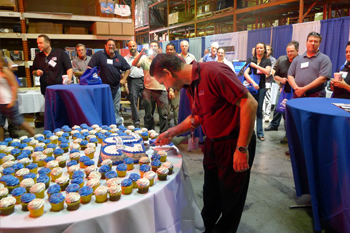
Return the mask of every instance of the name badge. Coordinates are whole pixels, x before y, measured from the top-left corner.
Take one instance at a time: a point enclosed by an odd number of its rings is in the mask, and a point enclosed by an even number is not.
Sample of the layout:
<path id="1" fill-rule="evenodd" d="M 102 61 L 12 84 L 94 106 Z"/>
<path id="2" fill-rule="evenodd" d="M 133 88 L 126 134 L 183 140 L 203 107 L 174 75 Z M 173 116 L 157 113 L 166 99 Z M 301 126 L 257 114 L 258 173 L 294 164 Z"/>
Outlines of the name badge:
<path id="1" fill-rule="evenodd" d="M 113 60 L 111 59 L 107 59 L 107 64 L 113 65 Z"/>
<path id="2" fill-rule="evenodd" d="M 347 77 L 348 73 L 349 72 L 341 71 L 340 72 L 341 74 L 343 79 L 345 79 Z"/>
<path id="3" fill-rule="evenodd" d="M 301 63 L 301 69 L 306 68 L 309 66 L 309 62 L 303 62 L 305 63 Z"/>
<path id="4" fill-rule="evenodd" d="M 51 60 L 47 63 L 51 66 L 54 67 L 55 67 L 57 63 L 55 61 Z"/>
<path id="5" fill-rule="evenodd" d="M 52 57 L 51 60 L 56 61 L 57 59 L 57 57 Z"/>

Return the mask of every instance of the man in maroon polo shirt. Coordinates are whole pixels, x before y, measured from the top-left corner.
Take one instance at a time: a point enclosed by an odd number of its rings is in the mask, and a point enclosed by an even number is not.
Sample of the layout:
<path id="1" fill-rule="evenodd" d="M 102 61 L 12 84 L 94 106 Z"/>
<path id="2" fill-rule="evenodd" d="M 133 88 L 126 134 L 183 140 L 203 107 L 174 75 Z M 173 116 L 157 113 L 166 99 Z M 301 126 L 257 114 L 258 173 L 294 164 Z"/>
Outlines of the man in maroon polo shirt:
<path id="1" fill-rule="evenodd" d="M 205 143 L 203 164 L 205 172 L 204 176 L 203 197 L 204 204 L 202 215 L 207 232 L 236 232 L 239 224 L 245 201 L 249 183 L 250 171 L 255 154 L 256 137 L 253 132 L 257 103 L 253 97 L 237 78 L 232 70 L 224 64 L 214 62 L 186 64 L 176 56 L 167 54 L 159 54 L 152 62 L 149 73 L 156 78 L 159 83 L 163 83 L 167 87 L 179 90 L 183 87 L 187 89 L 187 94 L 190 100 L 193 113 L 178 125 L 161 134 L 155 142 L 159 145 L 169 144 L 173 137 L 193 130 L 201 124 L 204 132 L 207 136 Z"/>

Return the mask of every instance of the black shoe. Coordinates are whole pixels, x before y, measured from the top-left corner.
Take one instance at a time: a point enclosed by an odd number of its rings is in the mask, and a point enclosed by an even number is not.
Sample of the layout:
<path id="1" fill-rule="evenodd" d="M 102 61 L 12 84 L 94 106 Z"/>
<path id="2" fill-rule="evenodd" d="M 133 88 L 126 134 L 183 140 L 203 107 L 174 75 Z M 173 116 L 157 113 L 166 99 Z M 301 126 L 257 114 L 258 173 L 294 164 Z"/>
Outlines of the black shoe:
<path id="1" fill-rule="evenodd" d="M 263 130 L 268 131 L 278 131 L 278 128 L 276 127 L 274 127 L 270 125 L 268 127 Z"/>

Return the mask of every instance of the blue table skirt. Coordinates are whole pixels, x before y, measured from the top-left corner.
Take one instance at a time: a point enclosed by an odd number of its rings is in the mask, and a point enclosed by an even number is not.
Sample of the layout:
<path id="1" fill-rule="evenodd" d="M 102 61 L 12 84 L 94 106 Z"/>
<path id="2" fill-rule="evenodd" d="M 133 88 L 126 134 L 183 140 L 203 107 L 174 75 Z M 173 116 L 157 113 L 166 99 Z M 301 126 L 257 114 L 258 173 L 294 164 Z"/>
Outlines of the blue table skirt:
<path id="1" fill-rule="evenodd" d="M 111 92 L 109 85 L 105 84 L 97 85 L 91 85 L 85 86 L 77 84 L 71 85 L 54 85 L 47 87 L 45 98 L 45 130 L 50 130 L 67 125 L 71 127 L 74 125 L 79 125 L 83 123 L 90 125 L 96 124 L 101 125 L 105 125 L 116 124 L 116 120 Z"/>
<path id="2" fill-rule="evenodd" d="M 191 115 L 191 109 L 190 102 L 186 93 L 186 91 L 183 87 L 180 91 L 180 99 L 179 108 L 178 123 L 180 123 L 184 120 L 189 116 Z M 203 139 L 204 134 L 200 125 L 196 130 L 195 128 L 195 137 L 199 137 L 199 141 L 201 142 L 205 141 Z M 185 136 L 190 134 L 190 132 L 182 135 L 179 136 Z"/>
<path id="3" fill-rule="evenodd" d="M 350 113 L 347 112 L 333 105 L 332 103 L 343 103 L 350 104 L 350 100 L 330 98 L 300 98 L 288 101 L 286 111 L 287 134 L 290 153 L 296 190 L 297 195 L 307 194 L 311 194 L 315 230 L 321 231 L 321 219 L 327 225 L 331 226 L 339 232 L 350 232 Z"/>

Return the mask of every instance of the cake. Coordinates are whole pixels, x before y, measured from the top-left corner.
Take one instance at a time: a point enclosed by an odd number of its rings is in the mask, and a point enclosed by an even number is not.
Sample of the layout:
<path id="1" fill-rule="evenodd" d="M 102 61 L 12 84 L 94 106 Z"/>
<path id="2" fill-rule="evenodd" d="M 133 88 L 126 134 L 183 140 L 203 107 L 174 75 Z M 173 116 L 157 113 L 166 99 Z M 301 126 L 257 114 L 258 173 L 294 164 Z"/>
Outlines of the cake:
<path id="1" fill-rule="evenodd" d="M 96 198 L 96 202 L 98 203 L 102 203 L 107 201 L 107 196 L 108 188 L 105 186 L 99 186 L 94 192 Z"/>
<path id="2" fill-rule="evenodd" d="M 157 169 L 158 179 L 164 181 L 162 180 L 166 180 L 167 178 L 167 174 L 168 176 L 169 170 L 165 167 L 161 167 Z"/>
<path id="3" fill-rule="evenodd" d="M 124 195 L 128 195 L 132 193 L 133 187 L 132 181 L 129 179 L 125 179 L 121 182 L 122 192 Z"/>
<path id="4" fill-rule="evenodd" d="M 30 193 L 26 193 L 22 195 L 21 198 L 22 211 L 28 211 L 28 205 L 31 201 L 35 199 L 37 197 L 34 194 Z"/>
<path id="5" fill-rule="evenodd" d="M 6 197 L 0 200 L 0 210 L 2 215 L 9 215 L 13 213 L 14 212 L 14 208 L 16 203 L 16 199 L 14 197 L 10 196 L 11 197 Z"/>
<path id="6" fill-rule="evenodd" d="M 28 204 L 28 208 L 30 212 L 30 216 L 33 217 L 40 217 L 44 212 L 44 207 L 45 201 L 41 199 L 37 198 L 33 200 Z"/>
<path id="7" fill-rule="evenodd" d="M 44 198 L 45 192 L 44 194 L 45 190 L 45 184 L 43 183 L 38 183 L 34 185 L 30 188 L 30 192 L 34 194 L 35 194 L 36 198 Z"/>
<path id="8" fill-rule="evenodd" d="M 118 149 L 117 149 L 116 145 L 106 145 L 101 148 L 100 162 L 102 162 L 104 160 L 108 159 L 112 160 L 113 165 L 117 165 L 123 163 L 123 159 L 127 157 L 125 153 L 122 150 Z"/>
<path id="9" fill-rule="evenodd" d="M 67 210 L 77 210 L 80 206 L 80 202 L 81 198 L 80 194 L 73 192 L 68 194 L 67 193 L 66 200 L 65 198 L 67 205 Z"/>

